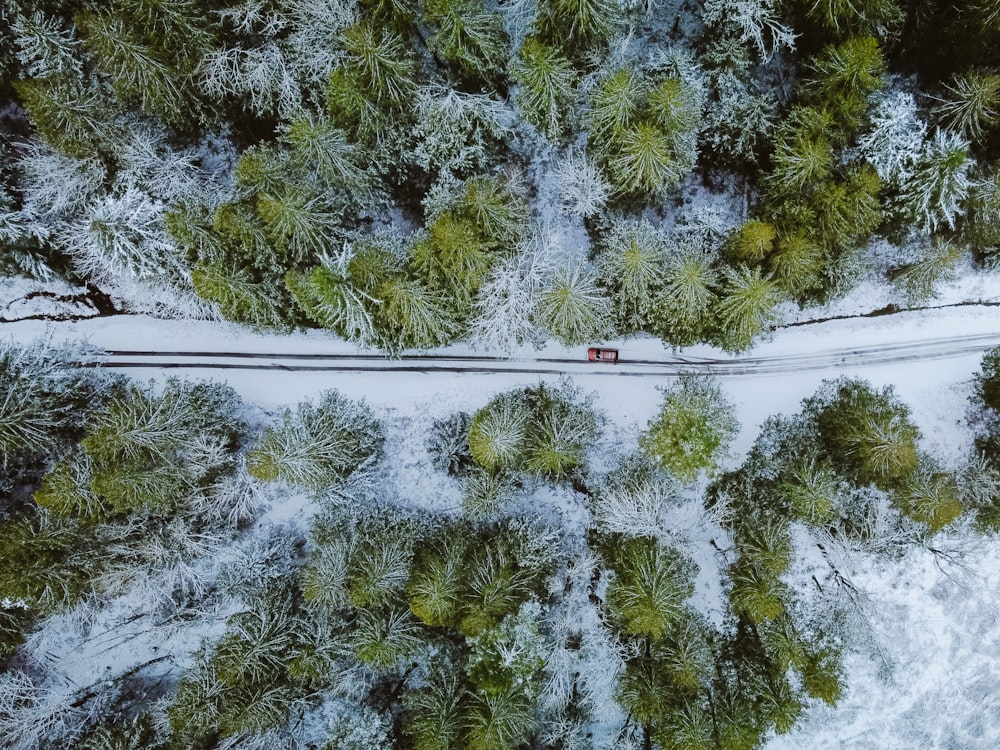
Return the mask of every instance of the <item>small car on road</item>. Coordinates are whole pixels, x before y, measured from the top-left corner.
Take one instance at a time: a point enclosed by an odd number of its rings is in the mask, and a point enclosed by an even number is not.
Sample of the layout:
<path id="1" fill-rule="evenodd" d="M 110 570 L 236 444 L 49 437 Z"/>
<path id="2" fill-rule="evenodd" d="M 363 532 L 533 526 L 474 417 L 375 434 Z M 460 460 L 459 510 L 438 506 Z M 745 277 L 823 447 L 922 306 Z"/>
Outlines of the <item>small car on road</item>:
<path id="1" fill-rule="evenodd" d="M 588 349 L 588 361 L 601 362 L 618 363 L 618 349 L 600 348 L 593 347 Z"/>

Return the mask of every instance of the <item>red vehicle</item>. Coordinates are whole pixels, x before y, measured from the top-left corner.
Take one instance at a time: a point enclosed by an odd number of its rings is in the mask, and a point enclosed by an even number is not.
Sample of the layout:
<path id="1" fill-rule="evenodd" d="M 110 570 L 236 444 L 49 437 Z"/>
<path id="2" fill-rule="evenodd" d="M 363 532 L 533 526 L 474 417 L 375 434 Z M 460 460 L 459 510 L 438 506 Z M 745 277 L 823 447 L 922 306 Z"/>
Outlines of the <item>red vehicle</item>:
<path id="1" fill-rule="evenodd" d="M 619 354 L 617 349 L 599 348 L 588 348 L 588 357 L 589 361 L 602 362 L 617 363 Z"/>

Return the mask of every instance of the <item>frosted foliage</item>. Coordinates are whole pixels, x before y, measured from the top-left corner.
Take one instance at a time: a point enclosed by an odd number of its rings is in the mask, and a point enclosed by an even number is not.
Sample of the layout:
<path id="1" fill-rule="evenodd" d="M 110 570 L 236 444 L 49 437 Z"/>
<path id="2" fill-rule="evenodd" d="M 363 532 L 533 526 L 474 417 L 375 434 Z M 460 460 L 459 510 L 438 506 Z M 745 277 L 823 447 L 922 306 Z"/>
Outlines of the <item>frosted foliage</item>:
<path id="1" fill-rule="evenodd" d="M 619 708 L 615 698 L 618 676 L 624 665 L 624 650 L 603 624 L 600 613 L 588 600 L 561 610 L 548 625 L 552 646 L 546 655 L 539 701 L 544 710 L 558 712 L 570 707 L 581 709 L 594 721 L 607 724 L 618 716 Z M 578 565 L 581 570 L 591 571 L 593 565 Z M 567 647 L 575 641 L 579 647 Z"/>
<path id="2" fill-rule="evenodd" d="M 285 115 L 292 115 L 300 108 L 301 90 L 280 49 L 275 43 L 268 43 L 257 49 L 247 50 L 236 48 L 214 50 L 205 56 L 199 64 L 200 84 L 205 93 L 214 98 L 223 99 L 234 97 L 244 99 L 257 116 L 267 116 L 276 112 Z"/>
<path id="3" fill-rule="evenodd" d="M 122 168 L 117 177 L 117 183 L 123 190 L 136 189 L 162 200 L 169 201 L 193 194 L 200 189 L 203 176 L 195 164 L 197 157 L 193 151 L 174 151 L 165 142 L 165 133 L 138 128 L 132 131 L 130 140 L 125 146 L 121 155 Z"/>
<path id="4" fill-rule="evenodd" d="M 795 35 L 790 28 L 781 23 L 775 0 L 706 0 L 703 9 L 703 17 L 707 25 L 716 26 L 722 24 L 730 27 L 736 31 L 742 43 L 750 43 L 764 61 L 769 60 L 775 52 L 782 48 L 795 50 Z"/>
<path id="5" fill-rule="evenodd" d="M 105 176 L 104 169 L 96 158 L 74 159 L 54 152 L 42 145 L 32 144 L 25 148 L 18 164 L 23 174 L 23 191 L 26 197 L 22 211 L 27 216 L 41 218 L 57 217 L 76 212 L 88 205 L 102 190 Z"/>
<path id="6" fill-rule="evenodd" d="M 391 731 L 391 717 L 363 707 L 357 714 L 342 716 L 330 722 L 325 748 L 332 750 L 382 750 L 393 746 Z"/>
<path id="7" fill-rule="evenodd" d="M 414 132 L 419 140 L 413 151 L 413 159 L 424 170 L 438 175 L 438 181 L 446 180 L 459 172 L 476 173 L 486 171 L 490 161 L 490 141 L 501 142 L 508 137 L 514 121 L 513 113 L 503 102 L 481 94 L 471 94 L 429 85 L 418 90 L 416 105 L 417 121 Z"/>
<path id="8" fill-rule="evenodd" d="M 267 492 L 262 483 L 249 475 L 243 460 L 234 473 L 225 475 L 214 484 L 211 492 L 206 498 L 206 512 L 212 517 L 219 519 L 226 527 L 234 529 L 254 519 L 268 504 Z"/>
<path id="9" fill-rule="evenodd" d="M 65 693 L 37 687 L 25 673 L 15 670 L 10 670 L 0 675 L 0 734 L 8 750 L 34 750 L 45 747 L 72 746 L 82 732 L 88 711 L 74 705 L 76 697 L 73 692 Z M 93 712 L 99 713 L 98 701 L 92 701 L 85 705 Z"/>
<path id="10" fill-rule="evenodd" d="M 107 196 L 94 203 L 84 216 L 59 232 L 58 237 L 80 273 L 99 282 L 129 277 L 140 279 L 165 276 L 180 277 L 184 272 L 182 261 L 166 235 L 163 225 L 164 206 L 137 190 L 130 190 L 118 197 Z"/>
<path id="11" fill-rule="evenodd" d="M 860 155 L 870 163 L 884 183 L 899 185 L 909 179 L 920 157 L 927 130 L 926 123 L 919 119 L 913 94 L 893 89 L 880 97 L 871 113 L 871 128 L 858 138 L 858 148 Z"/>
<path id="12" fill-rule="evenodd" d="M 604 178 L 597 166 L 584 155 L 579 153 L 572 153 L 561 160 L 555 171 L 555 178 L 561 200 L 570 214 L 581 217 L 592 217 L 603 209 L 612 192 L 612 186 Z"/>
<path id="13" fill-rule="evenodd" d="M 510 49 L 515 50 L 519 48 L 524 38 L 530 31 L 538 16 L 538 0 L 499 0 L 498 4 L 500 13 L 503 20 L 504 28 L 510 40 Z"/>
<path id="14" fill-rule="evenodd" d="M 722 158 L 743 159 L 751 163 L 756 163 L 756 150 L 759 144 L 773 132 L 778 107 L 776 99 L 771 92 L 756 94 L 732 71 L 725 69 L 718 73 L 714 89 L 716 101 L 705 109 L 705 131 L 702 136 L 704 151 Z"/>
<path id="15" fill-rule="evenodd" d="M 42 78 L 56 74 L 60 75 L 81 74 L 81 57 L 79 42 L 75 37 L 74 29 L 65 29 L 58 18 L 47 17 L 38 11 L 29 16 L 18 16 L 11 25 L 17 50 L 16 55 L 22 66 L 22 75 L 26 78 Z"/>
<path id="16" fill-rule="evenodd" d="M 478 292 L 473 311 L 473 319 L 469 327 L 469 340 L 477 349 L 508 353 L 527 343 L 538 343 L 545 336 L 532 319 L 532 313 L 536 306 L 540 292 L 555 266 L 557 257 L 562 253 L 561 238 L 543 230 L 526 244 L 518 254 L 497 265 Z"/>
<path id="17" fill-rule="evenodd" d="M 223 20 L 234 27 L 238 35 L 261 40 L 254 48 L 230 47 L 210 51 L 199 63 L 199 81 L 204 91 L 211 96 L 220 98 L 237 97 L 247 101 L 252 111 L 261 116 L 276 113 L 286 116 L 292 115 L 302 108 L 304 92 L 312 88 L 319 90 L 339 61 L 339 34 L 356 20 L 354 5 L 336 0 L 288 0 L 278 4 L 256 0 L 250 0 L 219 12 Z"/>
<path id="18" fill-rule="evenodd" d="M 337 283 L 336 289 L 340 294 L 324 294 L 314 302 L 316 315 L 324 326 L 339 330 L 350 340 L 366 344 L 374 340 L 374 325 L 367 305 L 380 305 L 380 302 L 349 282 L 348 264 L 354 255 L 354 246 L 345 241 L 339 253 L 334 257 L 325 254 L 319 257 L 321 266 L 326 269 Z"/>
<path id="19" fill-rule="evenodd" d="M 601 493 L 594 505 L 593 513 L 596 526 L 607 534 L 623 534 L 629 536 L 655 536 L 662 539 L 672 536 L 675 531 L 668 522 L 668 514 L 671 508 L 677 504 L 679 489 L 674 481 L 666 474 L 658 472 L 651 475 L 633 475 L 623 482 L 618 482 Z"/>

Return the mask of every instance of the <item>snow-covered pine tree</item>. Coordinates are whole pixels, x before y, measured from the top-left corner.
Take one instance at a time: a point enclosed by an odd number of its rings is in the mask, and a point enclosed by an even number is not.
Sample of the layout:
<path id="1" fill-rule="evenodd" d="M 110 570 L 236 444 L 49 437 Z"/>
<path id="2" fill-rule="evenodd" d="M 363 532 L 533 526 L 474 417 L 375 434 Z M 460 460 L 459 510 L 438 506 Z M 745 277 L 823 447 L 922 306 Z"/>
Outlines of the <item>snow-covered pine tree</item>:
<path id="1" fill-rule="evenodd" d="M 615 309 L 615 327 L 622 335 L 651 328 L 654 311 L 665 280 L 666 250 L 667 236 L 647 222 L 624 221 L 615 223 L 609 233 L 601 241 L 601 250 L 596 260 L 599 283 L 607 289 Z"/>
<path id="2" fill-rule="evenodd" d="M 533 316 L 535 323 L 566 346 L 607 339 L 614 333 L 611 322 L 611 303 L 597 285 L 595 274 L 576 262 L 557 269 L 549 280 L 546 288 L 541 294 Z"/>
<path id="3" fill-rule="evenodd" d="M 514 394 L 502 394 L 474 415 L 470 424 L 468 441 L 471 455 L 475 462 L 486 469 L 513 468 L 523 463 L 530 415 L 523 401 Z"/>
<path id="4" fill-rule="evenodd" d="M 457 327 L 452 313 L 442 295 L 430 289 L 418 280 L 394 276 L 386 279 L 376 289 L 373 296 L 382 302 L 375 315 L 376 327 L 379 331 L 386 346 L 391 349 L 416 348 L 428 348 L 446 344 L 457 334 Z"/>
<path id="5" fill-rule="evenodd" d="M 407 587 L 411 612 L 426 624 L 435 627 L 455 627 L 460 614 L 461 598 L 465 582 L 464 564 L 468 551 L 468 542 L 461 527 L 454 534 L 435 539 L 434 543 L 420 546 L 411 569 Z"/>
<path id="6" fill-rule="evenodd" d="M 742 266 L 736 269 L 730 268 L 723 269 L 725 285 L 716 308 L 718 327 L 716 335 L 722 347 L 730 351 L 738 351 L 748 348 L 758 336 L 765 332 L 777 315 L 775 307 L 781 299 L 781 294 L 772 278 L 762 273 L 760 268 L 749 269 Z"/>
<path id="7" fill-rule="evenodd" d="M 570 63 L 557 48 L 547 45 L 535 37 L 528 37 L 523 42 L 510 66 L 509 75 L 519 85 L 514 97 L 523 118 L 551 140 L 557 140 L 562 136 L 565 125 L 564 113 L 569 110 L 574 97 L 575 71 Z"/>
<path id="8" fill-rule="evenodd" d="M 897 186 L 903 185 L 909 178 L 920 156 L 928 127 L 919 117 L 913 94 L 892 88 L 875 94 L 875 103 L 869 115 L 871 124 L 858 138 L 857 147 L 860 154 L 876 171 L 882 181 L 888 185 Z"/>
<path id="9" fill-rule="evenodd" d="M 612 187 L 595 164 L 580 152 L 571 152 L 560 160 L 555 173 L 555 178 L 561 199 L 565 207 L 571 215 L 587 218 L 597 215 L 604 207 L 611 195 Z"/>
<path id="10" fill-rule="evenodd" d="M 446 750 L 458 742 L 464 728 L 463 701 L 466 690 L 460 682 L 454 664 L 443 667 L 433 667 L 424 685 L 417 689 L 411 689 L 404 692 L 403 699 L 405 722 L 403 730 L 413 743 L 415 750 Z"/>
<path id="11" fill-rule="evenodd" d="M 903 513 L 913 519 L 926 525 L 931 532 L 936 532 L 956 520 L 965 510 L 961 498 L 958 484 L 954 476 L 948 472 L 925 469 L 911 474 L 897 500 Z"/>
<path id="12" fill-rule="evenodd" d="M 639 439 L 640 450 L 658 465 L 671 473 L 676 479 L 685 484 L 694 481 L 701 471 L 712 473 L 723 456 L 738 429 L 734 406 L 723 393 L 718 382 L 710 378 L 684 374 L 673 387 L 663 390 L 664 397 L 658 415 L 651 420 Z"/>
<path id="13" fill-rule="evenodd" d="M 419 167 L 442 182 L 486 173 L 503 147 L 514 123 L 513 111 L 504 102 L 485 94 L 475 94 L 437 86 L 421 86 L 416 93 L 416 122 L 413 130 L 417 141 L 413 148 L 412 158 Z"/>
<path id="14" fill-rule="evenodd" d="M 618 543 L 613 551 L 609 552 L 614 575 L 608 587 L 605 602 L 614 619 L 625 632 L 655 640 L 663 638 L 685 615 L 686 601 L 693 592 L 690 565 L 675 551 L 648 537 L 634 537 Z"/>
<path id="15" fill-rule="evenodd" d="M 711 256 L 699 249 L 682 247 L 670 254 L 664 268 L 664 285 L 656 301 L 653 331 L 665 341 L 675 346 L 689 345 L 705 339 L 711 323 L 711 309 L 717 297 L 715 290 L 718 275 L 713 267 Z"/>
<path id="16" fill-rule="evenodd" d="M 379 611 L 363 610 L 355 621 L 351 637 L 355 652 L 360 661 L 376 671 L 399 671 L 404 661 L 413 659 L 414 654 L 421 645 L 423 632 L 418 623 L 407 610 L 383 610 Z"/>
<path id="17" fill-rule="evenodd" d="M 864 381 L 844 379 L 826 382 L 817 395 L 806 401 L 806 412 L 815 415 L 820 437 L 833 464 L 861 484 L 872 483 L 883 489 L 891 489 L 919 467 L 917 443 L 920 433 L 911 420 L 909 408 L 895 397 L 891 387 L 877 390 Z"/>
<path id="18" fill-rule="evenodd" d="M 953 229 L 957 218 L 964 214 L 972 183 L 971 177 L 974 161 L 969 152 L 970 143 L 959 134 L 937 128 L 932 138 L 928 141 L 903 189 L 900 199 L 903 208 L 912 220 L 926 230 L 933 231 L 944 224 Z"/>
<path id="19" fill-rule="evenodd" d="M 382 439 L 381 430 L 371 411 L 365 404 L 352 401 L 335 391 L 328 391 L 320 396 L 316 405 L 309 401 L 299 404 L 295 412 L 287 410 L 283 413 L 280 423 L 269 427 L 248 455 L 248 467 L 251 475 L 262 480 L 283 480 L 309 491 L 320 492 L 342 481 L 381 450 Z"/>
<path id="20" fill-rule="evenodd" d="M 554 237 L 544 230 L 536 230 L 535 234 L 519 248 L 518 253 L 495 264 L 487 278 L 478 291 L 469 326 L 469 338 L 475 347 L 508 354 L 526 343 L 538 344 L 545 336 L 532 317 L 541 291 L 554 270 L 559 249 L 559 237 Z"/>
<path id="21" fill-rule="evenodd" d="M 507 55 L 507 41 L 500 15 L 487 9 L 481 0 L 430 0 L 424 4 L 423 18 L 434 31 L 427 42 L 428 49 L 441 55 L 444 59 L 457 64 L 464 72 L 476 78 L 490 80 L 502 71 Z"/>
<path id="22" fill-rule="evenodd" d="M 986 72 L 969 71 L 968 73 L 954 77 L 951 83 L 945 86 L 945 93 L 939 99 L 940 103 L 934 108 L 933 113 L 944 127 L 973 141 L 979 141 L 986 132 L 1000 121 L 1000 75 Z"/>
<path id="23" fill-rule="evenodd" d="M 918 257 L 912 262 L 895 269 L 891 274 L 892 281 L 903 290 L 910 304 L 918 304 L 934 298 L 939 294 L 938 286 L 957 280 L 958 275 L 958 265 L 966 254 L 966 249 L 960 244 L 936 237 L 920 248 Z"/>

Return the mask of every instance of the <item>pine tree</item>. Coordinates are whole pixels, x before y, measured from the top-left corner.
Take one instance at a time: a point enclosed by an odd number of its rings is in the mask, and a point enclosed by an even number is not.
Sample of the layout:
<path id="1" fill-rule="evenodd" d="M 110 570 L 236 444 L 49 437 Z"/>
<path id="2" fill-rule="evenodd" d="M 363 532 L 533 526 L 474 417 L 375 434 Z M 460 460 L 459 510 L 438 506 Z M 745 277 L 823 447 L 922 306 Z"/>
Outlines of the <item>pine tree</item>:
<path id="1" fill-rule="evenodd" d="M 960 496 L 958 485 L 954 476 L 945 472 L 924 470 L 914 473 L 906 483 L 905 487 L 900 494 L 900 503 L 905 514 L 917 521 L 926 524 L 930 531 L 936 532 L 954 521 L 963 513 L 964 509 Z"/>
<path id="2" fill-rule="evenodd" d="M 382 440 L 381 431 L 369 408 L 362 403 L 352 402 L 334 390 L 321 394 L 317 406 L 308 401 L 299 404 L 294 413 L 286 409 L 280 423 L 269 427 L 248 455 L 249 472 L 256 478 L 271 481 L 280 479 L 307 490 L 319 492 L 345 479 L 361 465 L 380 451 Z"/>
<path id="3" fill-rule="evenodd" d="M 608 41 L 619 27 L 622 21 L 622 11 L 619 5 L 609 0 L 546 0 L 540 9 L 539 27 L 547 34 L 547 38 L 568 40 L 583 47 L 598 46 Z"/>
<path id="4" fill-rule="evenodd" d="M 763 62 L 768 62 L 776 51 L 782 48 L 794 50 L 796 36 L 792 30 L 782 23 L 774 0 L 738 0 L 731 2 L 724 0 L 706 0 L 703 11 L 703 17 L 707 25 L 724 29 L 738 35 L 740 44 L 751 44 Z"/>
<path id="5" fill-rule="evenodd" d="M 694 590 L 686 564 L 676 552 L 659 544 L 656 540 L 648 537 L 636 537 L 619 543 L 611 561 L 615 576 L 609 585 L 606 600 L 608 608 L 626 632 L 658 640 L 664 637 L 685 614 L 685 602 Z"/>
<path id="6" fill-rule="evenodd" d="M 516 255 L 495 264 L 490 275 L 480 288 L 473 308 L 469 336 L 476 347 L 507 354 L 529 342 L 538 345 L 545 337 L 534 320 L 533 313 L 538 304 L 538 297 L 556 266 L 555 256 L 559 250 L 553 237 L 539 234 L 531 238 Z"/>
<path id="7" fill-rule="evenodd" d="M 198 101 L 189 83 L 198 48 L 207 49 L 212 38 L 194 24 L 197 16 L 169 19 L 167 14 L 153 14 L 155 28 L 144 29 L 135 16 L 119 0 L 109 12 L 101 10 L 85 10 L 76 16 L 75 23 L 82 33 L 84 43 L 112 84 L 121 99 L 126 102 L 137 101 L 142 109 L 173 125 L 189 125 L 196 115 Z M 183 41 L 179 38 L 170 39 L 171 35 L 183 33 L 175 26 L 184 26 Z M 182 49 L 188 56 L 188 60 L 182 61 L 179 54 Z M 188 13 L 194 10 L 194 3 L 186 3 Z"/>
<path id="8" fill-rule="evenodd" d="M 927 124 L 918 117 L 916 103 L 912 93 L 890 90 L 877 94 L 875 104 L 869 115 L 872 125 L 858 137 L 858 151 L 876 171 L 883 182 L 889 185 L 898 186 L 905 184 L 919 159 L 927 133 Z"/>
<path id="9" fill-rule="evenodd" d="M 657 308 L 654 314 L 654 332 L 666 341 L 676 346 L 689 345 L 705 339 L 710 321 L 710 311 L 717 297 L 714 288 L 717 276 L 708 254 L 692 249 L 683 249 L 669 257 L 664 270 L 664 286 L 656 302 Z"/>
<path id="10" fill-rule="evenodd" d="M 597 435 L 598 430 L 596 417 L 588 404 L 574 403 L 557 398 L 541 415 L 531 420 L 530 438 L 525 469 L 552 479 L 562 479 L 567 477 L 584 463 L 584 451 Z"/>
<path id="11" fill-rule="evenodd" d="M 623 334 L 650 329 L 657 299 L 664 283 L 664 267 L 666 263 L 665 237 L 647 222 L 626 222 L 615 225 L 609 235 L 601 241 L 602 249 L 596 260 L 599 282 L 607 289 L 615 307 L 616 329 Z"/>
<path id="12" fill-rule="evenodd" d="M 356 541 L 345 534 L 330 538 L 324 535 L 320 538 L 317 534 L 316 545 L 300 572 L 299 581 L 305 600 L 328 612 L 349 609 L 351 605 L 347 585 L 348 566 Z"/>
<path id="13" fill-rule="evenodd" d="M 758 513 L 739 521 L 735 530 L 734 541 L 740 552 L 741 564 L 751 565 L 763 574 L 776 578 L 786 572 L 791 562 L 792 550 L 792 541 L 788 523 L 780 517 Z"/>
<path id="14" fill-rule="evenodd" d="M 729 253 L 737 263 L 741 263 L 751 266 L 759 264 L 766 260 L 771 254 L 774 248 L 776 233 L 774 226 L 770 223 L 759 221 L 747 221 L 733 235 L 728 244 Z"/>
<path id="15" fill-rule="evenodd" d="M 757 625 L 777 619 L 786 612 L 786 586 L 775 576 L 765 571 L 755 564 L 741 559 L 730 571 L 731 588 L 729 592 L 730 602 L 737 613 Z"/>
<path id="16" fill-rule="evenodd" d="M 768 267 L 775 280 L 783 291 L 794 297 L 799 297 L 807 292 L 814 291 L 821 287 L 824 281 L 822 273 L 826 263 L 826 255 L 819 243 L 799 231 L 777 237 L 775 250 L 768 260 Z"/>
<path id="17" fill-rule="evenodd" d="M 512 692 L 519 692 L 533 697 L 537 692 L 538 684 L 537 675 L 545 664 L 546 642 L 539 628 L 542 611 L 541 605 L 536 601 L 529 601 L 522 604 L 517 612 L 506 616 L 495 626 L 469 639 L 470 654 L 466 666 L 466 672 L 473 684 L 476 693 L 487 696 L 497 696 Z"/>
<path id="18" fill-rule="evenodd" d="M 724 395 L 717 381 L 707 378 L 689 375 L 681 375 L 676 385 L 664 392 L 664 399 L 657 416 L 648 423 L 647 428 L 639 437 L 640 449 L 662 468 L 667 470 L 682 483 L 691 483 L 703 469 L 712 473 L 739 427 L 734 417 L 735 407 Z"/>
<path id="19" fill-rule="evenodd" d="M 376 670 L 390 670 L 399 666 L 403 660 L 410 658 L 421 643 L 420 628 L 408 612 L 396 610 L 385 613 L 379 613 L 366 610 L 360 613 L 354 627 L 352 638 L 356 654 L 359 660 Z"/>
<path id="20" fill-rule="evenodd" d="M 952 83 L 946 86 L 944 96 L 940 98 L 940 104 L 935 107 L 934 114 L 946 128 L 973 141 L 979 140 L 986 132 L 1000 121 L 1000 75 L 970 71 L 965 74 L 954 77 Z"/>
<path id="21" fill-rule="evenodd" d="M 503 540 L 475 548 L 466 568 L 466 586 L 463 596 L 463 613 L 458 629 L 467 636 L 475 636 L 498 623 L 504 616 L 516 612 L 521 603 L 527 599 L 531 592 L 532 579 L 543 572 L 520 564 Z"/>
<path id="22" fill-rule="evenodd" d="M 792 516 L 812 525 L 818 525 L 830 522 L 835 516 L 838 501 L 839 489 L 838 480 L 829 462 L 815 459 L 799 462 L 792 468 L 787 478 L 778 485 L 777 492 Z"/>
<path id="23" fill-rule="evenodd" d="M 458 743 L 463 723 L 463 699 L 465 691 L 453 669 L 440 667 L 433 670 L 425 684 L 420 689 L 406 691 L 402 696 L 406 719 L 403 731 L 410 737 L 416 750 L 448 750 Z"/>
<path id="24" fill-rule="evenodd" d="M 555 48 L 547 45 L 535 37 L 528 37 L 522 44 L 515 59 L 511 63 L 510 76 L 520 86 L 515 96 L 523 118 L 550 139 L 556 140 L 561 137 L 564 127 L 563 113 L 568 110 L 574 96 L 574 85 L 576 74 L 568 60 Z"/>
<path id="25" fill-rule="evenodd" d="M 384 338 L 389 348 L 428 348 L 446 344 L 458 332 L 451 313 L 441 296 L 417 281 L 399 277 L 390 277 L 376 288 L 374 296 L 382 301 L 375 316 L 376 326 Z"/>
<path id="26" fill-rule="evenodd" d="M 510 105 L 494 96 L 469 93 L 453 89 L 434 86 L 423 86 L 418 90 L 416 98 L 416 120 L 414 131 L 417 141 L 413 148 L 412 159 L 428 175 L 438 175 L 441 182 L 487 173 L 498 157 L 513 123 L 514 115 Z"/>
<path id="27" fill-rule="evenodd" d="M 84 421 L 104 397 L 103 379 L 94 377 L 73 364 L 74 360 L 85 357 L 85 352 L 69 349 L 51 349 L 38 344 L 22 348 L 6 343 L 0 345 L 0 476 L 5 481 L 18 472 L 19 468 L 55 457 L 67 443 L 77 437 Z"/>
<path id="28" fill-rule="evenodd" d="M 457 63 L 464 71 L 478 78 L 489 79 L 501 71 L 506 58 L 506 39 L 499 14 L 490 12 L 483 6 L 480 0 L 431 0 L 425 4 L 423 17 L 434 29 L 434 33 L 428 41 L 428 48 L 442 55 L 444 59 Z"/>
<path id="29" fill-rule="evenodd" d="M 909 409 L 894 396 L 891 388 L 876 390 L 863 381 L 842 379 L 830 382 L 814 397 L 806 401 L 806 411 L 816 415 L 820 437 L 834 466 L 847 471 L 861 484 L 872 483 L 883 489 L 891 489 L 918 468 L 917 440 L 920 434 L 910 417 Z"/>
<path id="30" fill-rule="evenodd" d="M 425 624 L 436 627 L 457 625 L 461 602 L 461 597 L 465 582 L 464 567 L 467 550 L 466 541 L 460 532 L 440 539 L 433 546 L 425 546 L 418 550 L 407 585 L 411 611 Z"/>
<path id="31" fill-rule="evenodd" d="M 509 507 L 518 494 L 518 488 L 514 476 L 504 471 L 494 471 L 476 466 L 467 473 L 461 480 L 462 508 L 463 517 L 472 521 L 485 522 L 498 520 L 510 514 Z"/>
<path id="32" fill-rule="evenodd" d="M 528 231 L 528 206 L 522 197 L 516 194 L 512 186 L 495 177 L 477 177 L 468 180 L 465 185 L 465 190 L 457 205 L 456 209 L 473 222 L 487 247 L 492 250 L 506 250 L 518 244 L 525 239 Z"/>
<path id="33" fill-rule="evenodd" d="M 598 143 L 606 139 L 618 138 L 637 123 L 642 115 L 642 106 L 649 92 L 649 84 L 641 72 L 634 68 L 628 67 L 621 69 L 606 77 L 590 94 L 589 122 L 590 126 L 590 136 L 593 142 Z"/>
<path id="34" fill-rule="evenodd" d="M 197 262 L 190 272 L 192 286 L 198 297 L 217 306 L 222 316 L 227 319 L 267 329 L 286 329 L 290 324 L 288 313 L 282 311 L 284 300 L 281 291 L 271 281 L 255 282 L 247 269 L 236 269 L 229 271 L 213 263 Z"/>
<path id="35" fill-rule="evenodd" d="M 965 249 L 960 245 L 937 237 L 921 249 L 918 258 L 913 262 L 894 270 L 891 274 L 892 281 L 904 290 L 908 301 L 912 304 L 918 304 L 937 297 L 939 285 L 955 281 L 958 276 L 956 267 L 964 257 Z"/>
<path id="36" fill-rule="evenodd" d="M 555 174 L 555 178 L 563 204 L 571 215 L 587 218 L 597 215 L 603 208 L 611 195 L 612 188 L 595 164 L 584 155 L 574 152 L 561 160 Z"/>
<path id="37" fill-rule="evenodd" d="M 647 193 L 659 198 L 682 179 L 685 171 L 677 160 L 672 139 L 652 123 L 640 122 L 635 126 L 624 131 L 617 141 L 617 150 L 609 157 L 609 170 L 616 185 L 623 193 Z"/>
<path id="38" fill-rule="evenodd" d="M 970 173 L 974 163 L 969 154 L 969 143 L 958 134 L 938 129 L 926 147 L 915 167 L 912 176 L 904 187 L 901 197 L 902 206 L 916 223 L 927 230 L 933 231 L 943 224 L 953 229 L 957 217 L 963 214 L 971 186 Z"/>
<path id="39" fill-rule="evenodd" d="M 722 296 L 716 308 L 719 328 L 717 335 L 723 347 L 731 351 L 738 351 L 748 348 L 756 337 L 764 332 L 777 315 L 775 308 L 781 298 L 776 285 L 771 277 L 763 275 L 759 268 L 749 269 L 742 266 L 738 269 L 724 268 L 723 273 L 726 283 Z"/>
<path id="40" fill-rule="evenodd" d="M 375 338 L 373 319 L 370 309 L 380 302 L 351 285 L 342 268 L 337 268 L 336 260 L 327 265 L 316 266 L 309 274 L 298 275 L 291 271 L 286 275 L 285 284 L 298 304 L 311 319 L 323 327 L 336 331 L 346 339 L 364 345 L 371 343 Z"/>
<path id="41" fill-rule="evenodd" d="M 889 35 L 903 22 L 905 15 L 894 0 L 801 0 L 801 4 L 806 5 L 807 16 L 825 29 L 841 35 L 861 33 L 876 34 L 880 36 Z"/>
<path id="42" fill-rule="evenodd" d="M 669 511 L 681 501 L 680 486 L 665 472 L 659 470 L 648 460 L 637 455 L 626 460 L 609 475 L 592 500 L 591 507 L 595 528 L 608 535 L 665 537 L 679 531 L 671 522 Z"/>
<path id="43" fill-rule="evenodd" d="M 567 347 L 609 337 L 613 332 L 610 324 L 611 308 L 610 302 L 597 287 L 595 276 L 579 264 L 565 266 L 555 272 L 548 285 L 539 298 L 534 317 L 536 323 Z"/>
<path id="44" fill-rule="evenodd" d="M 841 125 L 850 130 L 867 107 L 867 98 L 883 86 L 885 62 L 877 40 L 872 36 L 851 37 L 840 44 L 826 47 L 812 64 L 814 76 L 808 85 L 812 94 L 829 109 L 840 116 Z"/>
<path id="45" fill-rule="evenodd" d="M 358 608 L 374 610 L 395 606 L 403 599 L 405 586 L 409 577 L 414 551 L 413 529 L 405 523 L 393 523 L 384 528 L 364 529 L 367 533 L 351 551 L 347 579 L 347 589 L 350 600 Z"/>
<path id="46" fill-rule="evenodd" d="M 489 470 L 518 467 L 523 461 L 530 415 L 520 400 L 509 394 L 505 394 L 492 401 L 474 415 L 470 424 L 468 440 L 473 461 Z"/>
<path id="47" fill-rule="evenodd" d="M 14 83 L 14 88 L 38 136 L 55 151 L 69 157 L 84 158 L 94 153 L 113 149 L 122 134 L 122 110 L 114 101 L 109 91 L 103 85 L 87 86 L 80 80 L 64 76 L 54 76 L 45 78 L 24 79 Z"/>
<path id="48" fill-rule="evenodd" d="M 470 694 L 464 713 L 465 737 L 465 747 L 469 750 L 504 750 L 521 745 L 528 740 L 531 731 L 535 724 L 535 717 L 532 703 L 522 690 L 513 690 L 509 692 L 495 695 Z"/>
<path id="49" fill-rule="evenodd" d="M 282 140 L 291 148 L 291 162 L 295 168 L 315 179 L 346 191 L 354 198 L 365 196 L 373 189 L 371 176 L 361 164 L 363 156 L 357 145 L 350 142 L 345 132 L 323 117 L 306 114 L 281 127 Z"/>
<path id="50" fill-rule="evenodd" d="M 82 55 L 74 27 L 67 27 L 62 19 L 36 11 L 29 15 L 19 15 L 11 20 L 10 25 L 17 49 L 16 56 L 21 66 L 20 72 L 23 78 L 45 78 L 56 75 L 71 75 L 78 78 L 82 73 Z"/>
<path id="51" fill-rule="evenodd" d="M 833 166 L 833 149 L 826 134 L 832 127 L 832 122 L 825 112 L 809 107 L 797 107 L 790 112 L 787 119 L 777 131 L 772 159 L 772 170 L 766 178 L 769 194 L 776 196 L 792 195 L 800 191 L 808 185 L 822 181 L 828 177 Z"/>
<path id="52" fill-rule="evenodd" d="M 831 180 L 819 185 L 810 201 L 817 225 L 815 234 L 826 247 L 841 251 L 851 248 L 866 240 L 881 222 L 882 213 L 878 195 L 881 184 L 876 172 L 865 164 L 857 168 L 848 170 L 845 181 Z"/>

